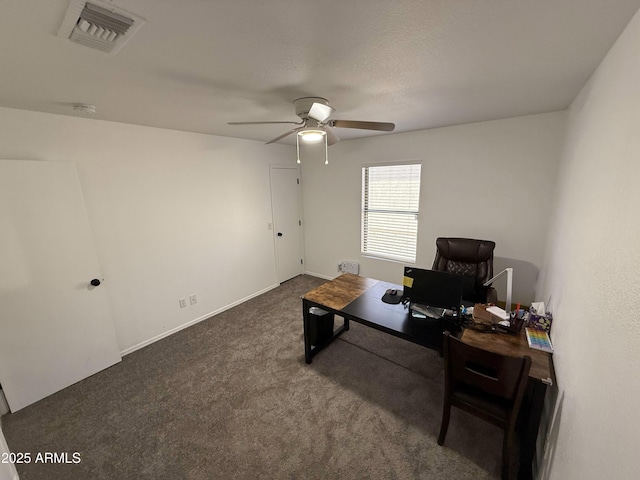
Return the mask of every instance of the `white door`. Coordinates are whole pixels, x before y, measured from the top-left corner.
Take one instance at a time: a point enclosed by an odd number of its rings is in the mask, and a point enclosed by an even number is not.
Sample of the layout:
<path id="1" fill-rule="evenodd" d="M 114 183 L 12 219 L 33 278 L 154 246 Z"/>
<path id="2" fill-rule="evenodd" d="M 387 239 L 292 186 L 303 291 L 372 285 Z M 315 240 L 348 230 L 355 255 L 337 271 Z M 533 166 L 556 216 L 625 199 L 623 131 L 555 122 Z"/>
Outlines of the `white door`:
<path id="1" fill-rule="evenodd" d="M 121 359 L 104 283 L 95 287 L 90 283 L 94 278 L 103 283 L 76 170 L 74 164 L 63 162 L 14 161 L 0 160 L 0 381 L 11 410 L 16 411 L 120 361 Z"/>
<path id="2" fill-rule="evenodd" d="M 298 167 L 280 166 L 271 166 L 271 188 L 274 223 L 278 280 L 281 283 L 298 275 L 303 272 L 303 241 L 299 189 L 299 171 Z"/>

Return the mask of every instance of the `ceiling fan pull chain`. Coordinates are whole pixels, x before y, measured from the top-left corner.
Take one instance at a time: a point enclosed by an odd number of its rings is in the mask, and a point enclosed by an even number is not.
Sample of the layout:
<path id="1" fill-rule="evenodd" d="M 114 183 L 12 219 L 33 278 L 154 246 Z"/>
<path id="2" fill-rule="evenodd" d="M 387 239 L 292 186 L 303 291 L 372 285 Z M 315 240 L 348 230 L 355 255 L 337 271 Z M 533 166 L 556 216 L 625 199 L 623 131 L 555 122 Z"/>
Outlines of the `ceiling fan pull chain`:
<path id="1" fill-rule="evenodd" d="M 324 137 L 325 145 L 325 165 L 328 165 L 328 147 L 327 140 L 327 136 L 325 133 Z"/>

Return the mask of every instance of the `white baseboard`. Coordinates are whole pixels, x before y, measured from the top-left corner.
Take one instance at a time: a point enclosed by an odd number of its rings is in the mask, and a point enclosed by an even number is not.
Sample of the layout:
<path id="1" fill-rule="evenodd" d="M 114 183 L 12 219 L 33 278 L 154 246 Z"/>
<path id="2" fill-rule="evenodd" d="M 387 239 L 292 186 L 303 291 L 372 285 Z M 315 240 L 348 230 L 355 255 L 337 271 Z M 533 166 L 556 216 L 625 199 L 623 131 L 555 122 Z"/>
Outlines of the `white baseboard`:
<path id="1" fill-rule="evenodd" d="M 338 277 L 336 276 L 329 276 L 317 273 L 306 271 L 305 270 L 304 274 L 325 279 L 328 280 L 332 280 Z"/>
<path id="2" fill-rule="evenodd" d="M 279 286 L 279 284 L 274 284 L 264 289 L 214 311 L 206 314 L 188 322 L 149 339 L 126 349 L 120 352 L 121 356 L 125 356 L 137 350 L 147 346 L 171 335 L 175 333 L 214 316 L 271 290 Z"/>

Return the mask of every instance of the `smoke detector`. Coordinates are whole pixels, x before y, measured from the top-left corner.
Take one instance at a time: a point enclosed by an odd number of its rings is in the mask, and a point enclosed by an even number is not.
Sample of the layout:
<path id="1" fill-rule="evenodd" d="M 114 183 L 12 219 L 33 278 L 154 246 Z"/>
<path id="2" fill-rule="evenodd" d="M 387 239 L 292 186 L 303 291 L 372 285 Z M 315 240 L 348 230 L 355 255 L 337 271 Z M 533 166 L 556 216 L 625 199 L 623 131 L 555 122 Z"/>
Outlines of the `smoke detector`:
<path id="1" fill-rule="evenodd" d="M 58 36 L 66 38 L 76 43 L 111 54 L 116 54 L 145 23 L 145 19 L 100 0 L 71 0 L 69 7 L 58 32 Z"/>

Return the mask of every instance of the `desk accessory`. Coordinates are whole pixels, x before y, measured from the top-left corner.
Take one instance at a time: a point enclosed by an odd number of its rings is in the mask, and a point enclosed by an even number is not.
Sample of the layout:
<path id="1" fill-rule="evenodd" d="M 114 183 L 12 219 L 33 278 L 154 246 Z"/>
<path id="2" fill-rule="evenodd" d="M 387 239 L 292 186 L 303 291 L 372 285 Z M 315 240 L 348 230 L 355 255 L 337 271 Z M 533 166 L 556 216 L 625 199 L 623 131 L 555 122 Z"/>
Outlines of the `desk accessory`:
<path id="1" fill-rule="evenodd" d="M 547 352 L 549 353 L 553 353 L 553 349 L 551 341 L 549 336 L 547 332 L 539 330 L 532 328 L 525 328 L 526 335 L 529 347 L 535 349 Z"/>
<path id="2" fill-rule="evenodd" d="M 498 307 L 494 307 L 494 313 L 493 314 L 507 321 L 510 317 L 510 313 L 512 296 L 512 283 L 513 268 L 505 268 L 505 269 L 483 284 L 483 286 L 487 287 L 491 285 L 494 281 L 501 277 L 505 274 L 507 275 L 507 284 L 506 295 L 505 308 L 504 310 Z"/>
<path id="3" fill-rule="evenodd" d="M 546 332 L 550 332 L 552 321 L 552 316 L 551 312 L 546 312 L 543 314 L 537 313 L 531 306 L 529 313 L 527 322 L 527 326 L 532 328 Z"/>
<path id="4" fill-rule="evenodd" d="M 388 288 L 382 298 L 382 301 L 389 304 L 398 304 L 402 301 L 403 297 L 403 290 L 389 289 Z"/>
<path id="5" fill-rule="evenodd" d="M 478 322 L 485 323 L 491 323 L 491 314 L 486 310 L 489 305 L 485 304 L 475 304 L 473 308 L 472 315 L 473 319 Z"/>
<path id="6" fill-rule="evenodd" d="M 506 311 L 495 305 L 494 305 L 487 308 L 486 311 L 492 315 L 500 319 L 501 320 L 509 320 L 509 315 Z"/>
<path id="7" fill-rule="evenodd" d="M 519 333 L 524 323 L 525 314 L 524 310 L 520 309 L 518 304 L 518 308 L 513 312 L 511 312 L 509 320 L 505 322 L 508 325 L 503 326 L 505 333 L 512 334 L 514 335 Z"/>
<path id="8" fill-rule="evenodd" d="M 414 311 L 419 313 L 429 318 L 434 319 L 439 319 L 446 316 L 451 317 L 455 316 L 455 312 L 442 308 L 436 307 L 432 307 L 427 305 L 423 305 L 415 303 L 411 303 L 410 308 L 412 312 Z"/>
<path id="9" fill-rule="evenodd" d="M 515 312 L 511 312 L 509 318 L 501 314 L 499 316 L 495 313 L 497 308 L 501 312 L 505 311 L 491 304 L 476 304 L 473 309 L 473 319 L 476 324 L 482 324 L 486 326 L 491 326 L 492 328 L 481 327 L 482 329 L 493 330 L 500 333 L 513 334 L 520 332 L 524 322 L 524 311 L 518 308 Z"/>

